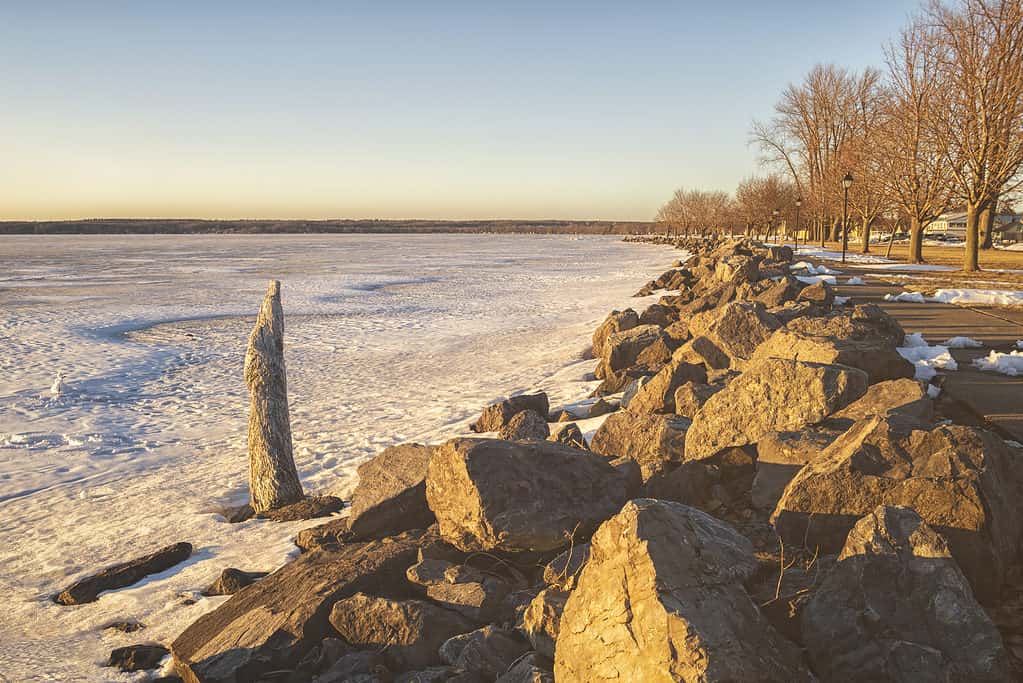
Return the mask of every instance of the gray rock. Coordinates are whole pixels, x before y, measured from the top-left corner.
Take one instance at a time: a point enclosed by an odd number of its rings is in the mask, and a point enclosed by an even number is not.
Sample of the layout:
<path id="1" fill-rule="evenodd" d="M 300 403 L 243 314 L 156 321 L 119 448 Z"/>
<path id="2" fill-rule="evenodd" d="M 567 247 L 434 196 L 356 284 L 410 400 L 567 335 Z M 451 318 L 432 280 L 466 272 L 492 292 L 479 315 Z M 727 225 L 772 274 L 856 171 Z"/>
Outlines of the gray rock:
<path id="1" fill-rule="evenodd" d="M 932 428 L 902 415 L 871 417 L 857 423 L 796 475 L 786 488 L 771 518 L 784 543 L 819 548 L 822 553 L 839 552 L 855 522 L 881 505 L 911 506 L 927 523 L 947 539 L 954 557 L 971 583 L 975 594 L 985 604 L 997 601 L 1007 568 L 1016 556 L 1022 525 L 1017 503 L 1021 491 L 1013 457 L 1001 439 L 985 430 L 955 425 Z"/>
<path id="2" fill-rule="evenodd" d="M 589 452 L 548 441 L 514 442 L 489 439 L 461 439 L 451 440 L 436 450 L 430 462 L 427 480 L 427 499 L 439 523 L 442 537 L 463 551 L 551 551 L 569 544 L 574 531 L 585 535 L 615 512 L 626 498 L 625 481 L 605 459 Z"/>
<path id="3" fill-rule="evenodd" d="M 100 592 L 127 587 L 150 575 L 164 571 L 189 558 L 192 552 L 192 545 L 183 542 L 167 546 L 151 554 L 140 557 L 124 563 L 112 566 L 78 581 L 62 591 L 53 598 L 56 603 L 64 605 L 77 605 L 96 601 Z"/>
<path id="4" fill-rule="evenodd" d="M 525 410 L 515 415 L 499 432 L 501 439 L 517 441 L 528 440 L 545 440 L 550 434 L 550 430 L 545 418 L 541 415 L 532 410 Z"/>
<path id="5" fill-rule="evenodd" d="M 405 578 L 405 570 L 416 561 L 420 547 L 429 547 L 440 542 L 435 532 L 415 531 L 379 541 L 348 544 L 336 551 L 316 550 L 305 553 L 275 572 L 238 592 L 217 608 L 201 617 L 181 633 L 171 646 L 177 672 L 187 681 L 202 681 L 206 683 L 236 683 L 241 680 L 256 680 L 264 672 L 294 667 L 311 645 L 328 635 L 328 613 L 333 603 L 359 592 L 396 598 L 411 596 L 412 587 Z"/>
<path id="6" fill-rule="evenodd" d="M 611 458 L 627 457 L 639 464 L 644 481 L 658 472 L 682 462 L 690 420 L 673 416 L 636 413 L 632 411 L 623 411 L 609 416 L 593 436 L 590 446 L 593 451 Z"/>
<path id="7" fill-rule="evenodd" d="M 342 544 L 352 540 L 349 533 L 349 517 L 340 517 L 314 527 L 301 530 L 293 541 L 303 551 L 308 551 L 317 548 L 324 548 L 335 549 Z"/>
<path id="8" fill-rule="evenodd" d="M 1010 679 L 1007 655 L 1000 634 L 983 609 L 977 603 L 966 580 L 949 551 L 946 542 L 911 509 L 881 506 L 855 523 L 836 563 L 802 611 L 802 635 L 815 671 L 825 681 L 1001 681 Z"/>
<path id="9" fill-rule="evenodd" d="M 522 657 L 503 675 L 497 679 L 496 683 L 554 683 L 553 664 L 549 659 L 537 653 L 531 653 Z"/>
<path id="10" fill-rule="evenodd" d="M 533 395 L 523 394 L 490 405 L 485 408 L 481 416 L 471 427 L 472 431 L 480 433 L 497 432 L 503 427 L 517 414 L 525 410 L 532 410 L 545 417 L 549 411 L 549 402 L 546 393 L 541 392 Z"/>
<path id="11" fill-rule="evenodd" d="M 515 661 L 530 649 L 525 641 L 514 632 L 491 625 L 452 638 L 441 646 L 440 653 L 445 662 L 460 669 L 487 677 L 492 680 L 505 673 Z"/>
<path id="12" fill-rule="evenodd" d="M 216 581 L 203 591 L 203 595 L 209 596 L 228 595 L 232 595 L 245 587 L 266 576 L 268 572 L 247 572 L 234 568 L 225 568 Z"/>
<path id="13" fill-rule="evenodd" d="M 573 422 L 557 424 L 548 438 L 553 441 L 577 448 L 583 449 L 587 449 L 588 445 L 580 428 Z"/>
<path id="14" fill-rule="evenodd" d="M 629 403 L 628 410 L 639 413 L 674 413 L 676 408 L 675 403 L 675 394 L 678 388 L 687 383 L 705 383 L 707 377 L 705 367 L 701 364 L 692 364 L 673 360 L 640 388 Z"/>
<path id="15" fill-rule="evenodd" d="M 129 672 L 155 669 L 163 658 L 169 654 L 169 650 L 165 647 L 155 644 L 138 644 L 114 649 L 110 655 L 106 666 L 115 667 L 122 671 Z"/>
<path id="16" fill-rule="evenodd" d="M 425 588 L 427 597 L 443 607 L 456 612 L 473 621 L 475 626 L 492 621 L 502 621 L 505 599 L 510 591 L 509 585 L 503 580 L 473 567 L 434 559 L 425 559 L 406 570 L 408 580 Z"/>
<path id="17" fill-rule="evenodd" d="M 258 514 L 259 517 L 278 522 L 288 522 L 305 520 L 329 516 L 343 509 L 345 503 L 339 497 L 326 495 L 324 496 L 311 496 L 289 504 L 267 510 Z"/>
<path id="18" fill-rule="evenodd" d="M 725 447 L 754 444 L 769 432 L 798 430 L 820 421 L 862 396 L 867 389 L 867 377 L 863 371 L 844 366 L 768 358 L 751 364 L 746 371 L 709 399 L 695 417 L 686 437 L 685 460 L 706 459 Z"/>
<path id="19" fill-rule="evenodd" d="M 591 556 L 561 616 L 555 654 L 555 674 L 558 681 L 744 681 L 749 680 L 788 681 L 809 680 L 796 647 L 782 638 L 760 614 L 742 585 L 757 567 L 750 542 L 725 524 L 688 506 L 665 501 L 639 499 L 628 502 L 619 514 L 605 522 L 593 536 Z"/>
<path id="20" fill-rule="evenodd" d="M 639 315 L 631 308 L 620 312 L 616 311 L 611 313 L 593 334 L 592 343 L 592 354 L 599 359 L 603 354 L 605 343 L 609 336 L 615 333 L 631 329 L 639 325 Z"/>
<path id="21" fill-rule="evenodd" d="M 472 630 L 473 625 L 461 615 L 428 602 L 414 599 L 398 601 L 357 593 L 335 603 L 330 612 L 329 622 L 347 642 L 357 647 L 377 650 L 396 663 L 400 670 L 417 669 L 440 663 L 439 647 L 452 636 Z"/>
<path id="22" fill-rule="evenodd" d="M 555 653 L 555 644 L 557 640 L 560 620 L 570 593 L 548 588 L 541 591 L 526 609 L 523 615 L 522 631 L 530 642 L 535 650 L 546 657 L 553 658 Z"/>
<path id="23" fill-rule="evenodd" d="M 575 586 L 579 574 L 589 558 L 590 552 L 590 544 L 586 543 L 572 547 L 560 554 L 548 563 L 544 568 L 543 579 L 546 584 L 563 591 L 571 591 Z"/>
<path id="24" fill-rule="evenodd" d="M 432 451 L 431 447 L 418 444 L 403 444 L 384 449 L 381 453 L 358 467 L 359 481 L 354 492 L 349 517 L 349 529 L 353 539 L 371 539 L 395 534 L 412 528 L 427 528 L 435 521 L 426 501 L 425 484 L 427 468 Z"/>

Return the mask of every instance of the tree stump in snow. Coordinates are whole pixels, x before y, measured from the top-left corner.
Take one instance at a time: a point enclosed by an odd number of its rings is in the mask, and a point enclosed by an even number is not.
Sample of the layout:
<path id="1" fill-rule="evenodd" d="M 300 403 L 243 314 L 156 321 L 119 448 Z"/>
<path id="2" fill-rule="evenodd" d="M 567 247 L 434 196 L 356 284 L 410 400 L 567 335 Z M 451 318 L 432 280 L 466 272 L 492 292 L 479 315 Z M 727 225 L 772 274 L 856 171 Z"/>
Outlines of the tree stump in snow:
<path id="1" fill-rule="evenodd" d="M 250 393 L 250 410 L 248 436 L 251 506 L 258 513 L 293 503 L 302 499 L 304 495 L 293 458 L 283 345 L 283 312 L 280 299 L 280 282 L 272 279 L 269 286 L 250 337 L 244 365 L 244 377 Z"/>

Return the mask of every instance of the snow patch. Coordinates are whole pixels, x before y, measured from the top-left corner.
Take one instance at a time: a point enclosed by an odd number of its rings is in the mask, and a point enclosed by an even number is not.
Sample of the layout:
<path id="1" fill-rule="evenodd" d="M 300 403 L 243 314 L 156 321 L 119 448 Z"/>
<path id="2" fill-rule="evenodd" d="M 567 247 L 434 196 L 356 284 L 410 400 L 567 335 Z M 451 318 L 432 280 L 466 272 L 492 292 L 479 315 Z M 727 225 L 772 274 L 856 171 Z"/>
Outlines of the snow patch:
<path id="1" fill-rule="evenodd" d="M 943 345 L 949 348 L 955 349 L 976 348 L 983 348 L 984 344 L 981 342 L 971 338 L 963 336 L 955 336 L 945 341 Z"/>
<path id="2" fill-rule="evenodd" d="M 1023 306 L 1023 291 L 1017 291 L 986 289 L 939 289 L 928 299 L 932 301 L 955 304 L 982 304 L 1008 306 Z"/>
<path id="3" fill-rule="evenodd" d="M 797 280 L 805 284 L 815 284 L 819 282 L 825 282 L 832 285 L 837 284 L 837 278 L 833 275 L 813 275 L 811 276 L 796 276 Z"/>
<path id="4" fill-rule="evenodd" d="M 983 371 L 995 372 L 1011 376 L 1016 376 L 1023 375 L 1023 352 L 1019 351 L 1012 351 L 1005 353 L 995 351 L 991 351 L 987 357 L 978 358 L 973 361 L 974 366 Z"/>
<path id="5" fill-rule="evenodd" d="M 959 367 L 947 347 L 940 345 L 932 346 L 927 344 L 921 333 L 906 334 L 905 345 L 897 349 L 899 354 L 915 365 L 915 379 L 929 381 L 937 374 L 937 370 L 955 370 Z"/>
<path id="6" fill-rule="evenodd" d="M 891 302 L 924 303 L 927 303 L 923 294 L 918 292 L 902 292 L 896 295 L 890 294 L 884 294 L 884 300 Z"/>
<path id="7" fill-rule="evenodd" d="M 857 276 L 855 276 L 848 279 L 845 284 L 848 285 L 864 285 L 867 283 L 863 279 Z"/>

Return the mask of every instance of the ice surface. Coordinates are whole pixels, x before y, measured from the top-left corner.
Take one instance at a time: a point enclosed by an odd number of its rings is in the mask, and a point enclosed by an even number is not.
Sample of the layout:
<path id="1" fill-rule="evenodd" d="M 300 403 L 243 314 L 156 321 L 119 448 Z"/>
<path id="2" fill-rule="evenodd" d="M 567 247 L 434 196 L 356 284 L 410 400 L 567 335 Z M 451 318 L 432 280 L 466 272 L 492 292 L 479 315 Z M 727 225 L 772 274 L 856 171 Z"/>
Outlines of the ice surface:
<path id="1" fill-rule="evenodd" d="M 141 236 L 6 236 L 0 243 L 0 342 L 0 584 L 6 597 L 0 632 L 0 672 L 10 680 L 141 680 L 99 666 L 114 647 L 142 641 L 170 642 L 187 624 L 225 600 L 197 595 L 227 566 L 253 571 L 272 571 L 296 552 L 291 537 L 314 522 L 279 524 L 254 520 L 230 526 L 214 510 L 247 500 L 246 395 L 241 370 L 247 337 L 269 278 L 281 279 L 295 458 L 307 493 L 350 494 L 357 465 L 388 445 L 404 441 L 434 442 L 465 431 L 484 405 L 518 391 L 545 389 L 555 405 L 580 400 L 597 384 L 586 379 L 596 363 L 583 359 L 592 330 L 612 308 L 642 305 L 629 295 L 679 255 L 663 248 L 598 237 L 443 235 Z M 187 563 L 81 607 L 61 607 L 48 596 L 86 574 L 177 541 L 191 541 L 197 552 Z M 101 629 L 116 619 L 138 619 L 149 626 L 137 634 Z M 61 372 L 60 391 L 50 392 Z"/>

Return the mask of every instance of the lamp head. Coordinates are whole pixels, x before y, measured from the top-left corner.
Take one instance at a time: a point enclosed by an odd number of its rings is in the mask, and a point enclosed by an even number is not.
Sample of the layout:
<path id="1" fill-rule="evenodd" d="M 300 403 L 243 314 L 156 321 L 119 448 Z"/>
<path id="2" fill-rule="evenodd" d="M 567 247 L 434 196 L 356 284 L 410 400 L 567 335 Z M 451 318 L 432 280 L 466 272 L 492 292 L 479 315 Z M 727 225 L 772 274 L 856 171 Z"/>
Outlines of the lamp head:
<path id="1" fill-rule="evenodd" d="M 847 173 L 842 180 L 843 187 L 847 189 L 852 185 L 854 179 L 851 173 Z"/>
<path id="2" fill-rule="evenodd" d="M 801 197 L 795 200 L 795 206 L 800 208 L 803 202 L 803 201 Z"/>

